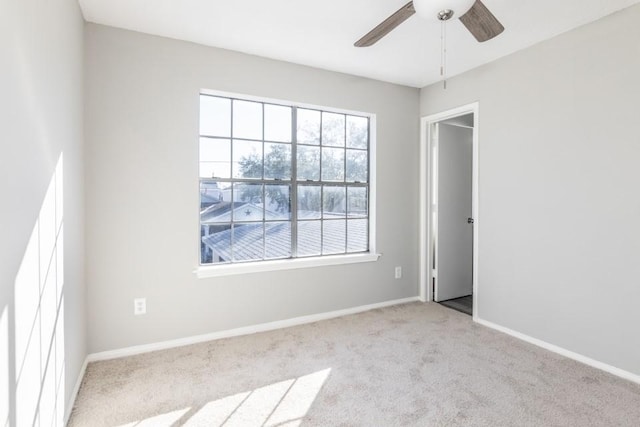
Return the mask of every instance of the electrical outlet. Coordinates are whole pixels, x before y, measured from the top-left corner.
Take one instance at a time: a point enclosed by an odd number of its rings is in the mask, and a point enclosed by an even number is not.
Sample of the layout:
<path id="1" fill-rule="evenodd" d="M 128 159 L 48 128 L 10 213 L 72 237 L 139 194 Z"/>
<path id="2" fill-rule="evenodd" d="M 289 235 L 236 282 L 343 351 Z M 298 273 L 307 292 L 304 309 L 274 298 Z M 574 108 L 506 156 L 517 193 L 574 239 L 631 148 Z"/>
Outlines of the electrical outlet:
<path id="1" fill-rule="evenodd" d="M 134 299 L 134 315 L 142 315 L 146 314 L 146 298 L 138 298 Z"/>
<path id="2" fill-rule="evenodd" d="M 400 266 L 396 266 L 395 269 L 395 279 L 400 279 L 402 276 L 402 267 Z"/>

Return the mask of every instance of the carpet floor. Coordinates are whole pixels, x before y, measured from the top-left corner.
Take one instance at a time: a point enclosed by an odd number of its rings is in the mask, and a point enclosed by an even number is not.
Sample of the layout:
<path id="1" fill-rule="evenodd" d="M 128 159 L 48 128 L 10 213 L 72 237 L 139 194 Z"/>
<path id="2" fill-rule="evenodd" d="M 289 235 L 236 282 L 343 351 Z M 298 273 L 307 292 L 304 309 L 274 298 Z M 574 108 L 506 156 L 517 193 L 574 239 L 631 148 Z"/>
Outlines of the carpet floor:
<path id="1" fill-rule="evenodd" d="M 89 364 L 68 426 L 299 426 L 640 426 L 640 386 L 473 323 L 470 317 L 434 303 L 412 303 L 275 331 L 215 341 Z"/>

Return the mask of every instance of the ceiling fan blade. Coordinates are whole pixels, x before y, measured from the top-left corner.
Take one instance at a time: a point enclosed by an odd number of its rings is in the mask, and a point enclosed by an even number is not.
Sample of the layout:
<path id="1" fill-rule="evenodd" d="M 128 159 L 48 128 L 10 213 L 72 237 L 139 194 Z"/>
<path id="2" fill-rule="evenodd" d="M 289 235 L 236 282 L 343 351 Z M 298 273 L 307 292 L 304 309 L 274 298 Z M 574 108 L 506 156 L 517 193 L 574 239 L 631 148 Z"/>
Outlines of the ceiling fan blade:
<path id="1" fill-rule="evenodd" d="M 368 47 L 374 44 L 402 23 L 414 14 L 416 13 L 413 5 L 413 1 L 411 1 L 386 19 L 372 30 L 356 42 L 353 45 L 357 47 Z"/>
<path id="2" fill-rule="evenodd" d="M 459 18 L 465 26 L 479 42 L 485 42 L 495 37 L 504 31 L 504 27 L 482 2 L 481 0 L 476 0 L 475 3 L 469 11 Z"/>

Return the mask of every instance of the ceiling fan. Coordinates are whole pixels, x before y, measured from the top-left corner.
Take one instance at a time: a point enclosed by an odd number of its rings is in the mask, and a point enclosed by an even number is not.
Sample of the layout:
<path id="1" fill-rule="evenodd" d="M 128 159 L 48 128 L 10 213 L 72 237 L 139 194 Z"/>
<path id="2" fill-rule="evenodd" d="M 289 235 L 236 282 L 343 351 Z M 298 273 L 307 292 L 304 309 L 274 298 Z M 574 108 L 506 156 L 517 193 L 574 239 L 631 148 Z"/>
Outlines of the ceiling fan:
<path id="1" fill-rule="evenodd" d="M 485 42 L 504 32 L 504 27 L 480 0 L 414 0 L 405 5 L 356 42 L 353 46 L 360 47 L 368 47 L 374 44 L 410 17 L 416 13 L 421 16 L 429 19 L 436 18 L 443 23 L 458 15 L 460 20 L 476 39 L 480 42 Z"/>

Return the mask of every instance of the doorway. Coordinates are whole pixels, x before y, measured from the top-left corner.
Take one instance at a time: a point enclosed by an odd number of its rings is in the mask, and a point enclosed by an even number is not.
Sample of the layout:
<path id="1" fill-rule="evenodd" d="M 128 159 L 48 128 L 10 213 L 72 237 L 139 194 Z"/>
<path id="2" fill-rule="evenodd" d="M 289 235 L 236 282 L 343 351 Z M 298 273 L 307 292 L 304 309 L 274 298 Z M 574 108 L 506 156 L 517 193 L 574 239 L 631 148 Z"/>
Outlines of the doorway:
<path id="1" fill-rule="evenodd" d="M 477 147 L 478 104 L 473 104 L 423 119 L 421 181 L 421 295 L 425 301 L 434 301 L 453 309 L 475 316 L 477 312 Z"/>

